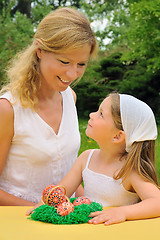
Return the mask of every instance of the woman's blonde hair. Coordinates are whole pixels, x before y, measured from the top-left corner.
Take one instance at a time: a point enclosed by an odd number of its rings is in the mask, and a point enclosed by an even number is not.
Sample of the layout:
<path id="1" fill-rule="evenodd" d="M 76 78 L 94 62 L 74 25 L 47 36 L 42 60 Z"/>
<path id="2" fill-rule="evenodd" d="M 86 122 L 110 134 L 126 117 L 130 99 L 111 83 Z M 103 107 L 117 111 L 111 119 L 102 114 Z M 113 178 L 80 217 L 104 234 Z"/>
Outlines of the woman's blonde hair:
<path id="1" fill-rule="evenodd" d="M 154 184 L 159 188 L 155 166 L 155 140 L 147 140 L 149 141 L 135 142 L 133 143 L 130 152 L 128 153 L 125 151 L 121 154 L 126 157 L 125 164 L 120 171 L 115 177 L 115 179 L 125 179 L 127 176 L 133 169 L 141 176 L 146 180 Z M 118 93 L 112 93 L 109 95 L 111 98 L 111 109 L 112 115 L 116 128 L 120 130 L 124 130 L 123 129 L 120 112 L 120 97 Z"/>
<path id="2" fill-rule="evenodd" d="M 16 99 L 20 101 L 23 107 L 29 107 L 33 110 L 38 101 L 37 94 L 41 85 L 41 78 L 39 66 L 39 62 L 37 56 L 37 48 L 47 51 L 57 53 L 61 53 L 68 52 L 72 50 L 82 48 L 86 44 L 91 46 L 90 58 L 96 55 L 98 47 L 97 42 L 88 20 L 83 14 L 76 10 L 71 8 L 60 8 L 52 12 L 45 17 L 40 23 L 34 37 L 32 44 L 28 48 L 17 55 L 9 69 L 7 73 L 9 80 L 9 84 L 2 89 L 1 93 L 10 90 L 13 95 Z"/>

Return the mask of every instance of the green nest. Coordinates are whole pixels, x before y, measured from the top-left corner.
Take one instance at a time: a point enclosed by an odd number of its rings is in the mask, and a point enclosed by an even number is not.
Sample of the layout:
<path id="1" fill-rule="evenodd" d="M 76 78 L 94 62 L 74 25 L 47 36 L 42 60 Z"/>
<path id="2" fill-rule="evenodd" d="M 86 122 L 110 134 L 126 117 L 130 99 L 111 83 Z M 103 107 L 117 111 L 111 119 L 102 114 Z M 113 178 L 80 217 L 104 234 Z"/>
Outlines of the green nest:
<path id="1" fill-rule="evenodd" d="M 29 218 L 36 221 L 40 221 L 48 223 L 57 224 L 76 224 L 87 223 L 91 217 L 89 217 L 90 213 L 93 212 L 98 211 L 102 211 L 103 208 L 102 207 L 99 203 L 93 202 L 90 203 L 92 204 L 82 204 L 79 206 L 75 206 L 73 212 L 65 216 L 60 216 L 62 215 L 57 214 L 57 210 L 52 206 L 45 205 L 41 205 L 41 206 L 35 209 Z M 76 198 L 70 198 L 71 203 L 73 203 Z"/>

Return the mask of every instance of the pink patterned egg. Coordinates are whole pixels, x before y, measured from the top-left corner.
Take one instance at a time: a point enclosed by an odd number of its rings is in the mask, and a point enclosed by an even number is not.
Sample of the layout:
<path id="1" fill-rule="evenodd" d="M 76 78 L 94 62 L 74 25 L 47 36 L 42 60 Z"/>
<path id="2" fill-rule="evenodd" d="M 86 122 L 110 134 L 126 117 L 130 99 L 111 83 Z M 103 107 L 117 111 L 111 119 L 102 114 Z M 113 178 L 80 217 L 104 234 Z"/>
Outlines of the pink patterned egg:
<path id="1" fill-rule="evenodd" d="M 64 193 L 61 188 L 61 187 L 53 185 L 48 185 L 43 191 L 43 199 L 44 203 L 48 204 L 49 205 L 54 206 L 56 209 L 61 203 L 66 202 L 67 202 L 67 199 Z"/>
<path id="2" fill-rule="evenodd" d="M 91 204 L 91 200 L 89 198 L 85 197 L 78 197 L 73 203 L 74 206 L 77 206 L 83 204 Z"/>
<path id="3" fill-rule="evenodd" d="M 59 205 L 57 209 L 57 213 L 62 216 L 65 216 L 74 211 L 74 205 L 70 202 L 63 202 L 63 203 Z"/>

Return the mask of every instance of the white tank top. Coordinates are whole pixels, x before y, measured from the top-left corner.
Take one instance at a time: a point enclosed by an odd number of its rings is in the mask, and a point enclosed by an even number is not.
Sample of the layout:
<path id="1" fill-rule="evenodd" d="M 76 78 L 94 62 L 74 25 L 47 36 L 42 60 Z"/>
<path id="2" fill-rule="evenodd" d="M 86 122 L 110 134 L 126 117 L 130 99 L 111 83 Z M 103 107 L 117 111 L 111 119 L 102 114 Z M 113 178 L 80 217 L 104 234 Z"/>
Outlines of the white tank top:
<path id="1" fill-rule="evenodd" d="M 33 202 L 38 202 L 40 199 L 42 194 L 43 188 L 50 184 L 57 184 L 66 174 L 69 171 L 77 157 L 78 152 L 80 145 L 80 136 L 76 109 L 71 89 L 69 87 L 63 92 L 61 92 L 63 99 L 63 114 L 58 134 L 56 135 L 53 129 L 35 112 L 28 108 L 23 108 L 20 103 L 15 104 L 12 105 L 14 110 L 14 135 L 5 166 L 0 177 L 0 188 L 14 195 Z M 6 98 L 12 103 L 13 98 L 9 92 L 0 97 L 1 98 Z"/>
<path id="2" fill-rule="evenodd" d="M 92 201 L 98 202 L 98 203 L 102 204 L 103 207 L 114 207 L 128 205 L 133 204 L 138 202 L 139 198 L 137 194 L 135 193 L 130 192 L 125 189 L 122 183 L 122 180 L 116 180 L 109 176 L 94 172 L 88 168 L 89 163 L 92 155 L 94 151 L 94 148 L 90 153 L 87 162 L 85 169 L 84 169 L 82 174 L 84 183 L 84 190 L 85 196 L 89 198 Z"/>

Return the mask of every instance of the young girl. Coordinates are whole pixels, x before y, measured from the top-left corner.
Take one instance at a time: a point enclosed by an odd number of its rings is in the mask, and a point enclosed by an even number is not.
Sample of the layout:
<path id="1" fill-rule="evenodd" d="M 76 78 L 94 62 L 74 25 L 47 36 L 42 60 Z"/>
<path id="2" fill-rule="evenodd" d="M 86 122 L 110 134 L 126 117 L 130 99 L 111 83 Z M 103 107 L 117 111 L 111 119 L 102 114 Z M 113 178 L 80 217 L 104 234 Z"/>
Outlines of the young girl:
<path id="1" fill-rule="evenodd" d="M 95 212 L 91 214 L 92 219 L 88 222 L 95 224 L 104 222 L 107 225 L 122 222 L 126 220 L 142 219 L 160 216 L 160 193 L 154 164 L 155 142 L 157 135 L 157 129 L 155 119 L 152 111 L 148 105 L 132 96 L 123 94 L 112 93 L 102 102 L 97 112 L 90 114 L 90 119 L 86 131 L 86 135 L 95 140 L 101 149 L 89 150 L 82 153 L 76 161 L 69 173 L 61 180 L 59 184 L 65 186 L 66 190 L 66 194 L 70 197 L 80 183 L 84 181 L 84 188 L 85 196 L 90 198 L 91 201 L 95 201 L 100 203 L 105 207 L 114 207 L 99 212 Z"/>

